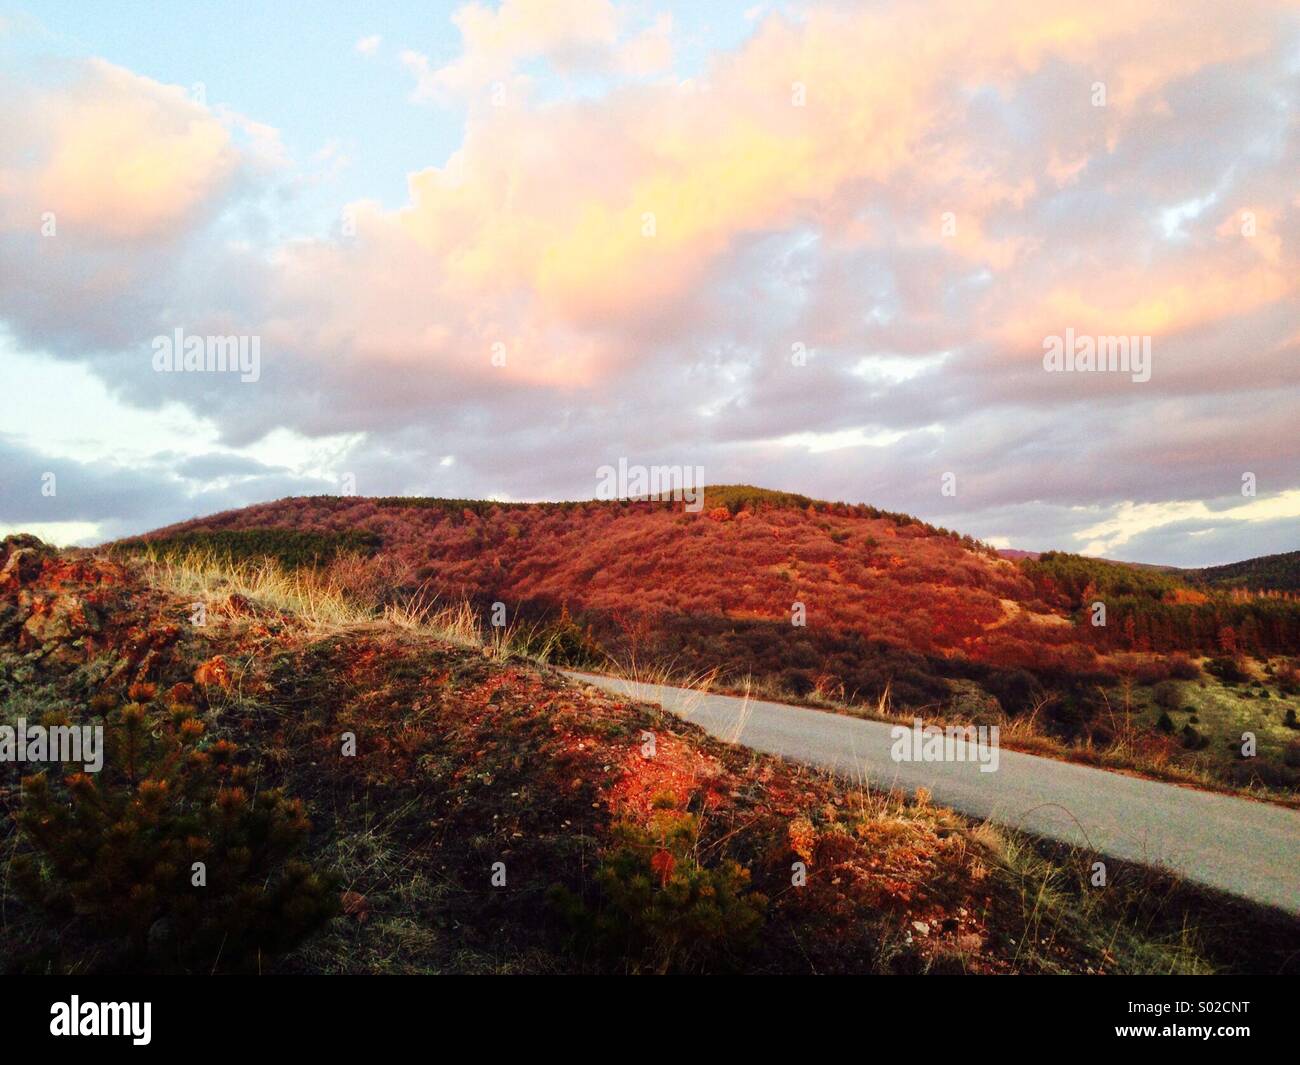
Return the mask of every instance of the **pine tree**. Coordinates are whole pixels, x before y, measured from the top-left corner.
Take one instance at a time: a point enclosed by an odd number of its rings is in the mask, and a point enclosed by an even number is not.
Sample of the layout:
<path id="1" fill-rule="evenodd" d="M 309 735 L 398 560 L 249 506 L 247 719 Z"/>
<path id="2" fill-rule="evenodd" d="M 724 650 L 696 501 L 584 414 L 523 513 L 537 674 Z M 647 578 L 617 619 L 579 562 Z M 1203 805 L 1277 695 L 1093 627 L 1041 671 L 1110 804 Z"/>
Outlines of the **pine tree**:
<path id="1" fill-rule="evenodd" d="M 292 858 L 311 830 L 301 803 L 273 789 L 258 791 L 236 745 L 224 740 L 205 742 L 205 726 L 190 705 L 150 706 L 133 702 L 109 712 L 104 719 L 105 767 L 97 775 L 69 771 L 56 778 L 46 771 L 22 780 L 22 805 L 16 817 L 25 846 L 13 864 L 15 883 L 28 898 L 121 955 L 124 963 L 169 968 L 198 963 L 209 969 L 217 959 L 232 969 L 293 945 L 337 910 L 336 884 Z"/>

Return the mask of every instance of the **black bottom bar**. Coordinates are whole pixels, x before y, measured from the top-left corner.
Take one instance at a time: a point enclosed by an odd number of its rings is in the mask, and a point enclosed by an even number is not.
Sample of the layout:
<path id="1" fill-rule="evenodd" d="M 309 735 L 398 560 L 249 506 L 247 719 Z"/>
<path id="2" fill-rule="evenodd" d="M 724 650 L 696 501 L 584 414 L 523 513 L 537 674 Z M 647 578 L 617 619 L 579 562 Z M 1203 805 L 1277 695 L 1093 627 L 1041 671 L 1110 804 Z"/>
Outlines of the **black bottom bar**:
<path id="1" fill-rule="evenodd" d="M 298 977 L 191 979 L 22 977 L 0 981 L 6 1022 L 0 1046 L 5 1052 L 70 1046 L 89 1051 L 113 1042 L 132 1052 L 270 1050 L 382 1053 L 412 1042 L 450 1054 L 458 1044 L 497 1050 L 514 1039 L 526 1039 L 529 1053 L 587 1043 L 593 1033 L 624 1025 L 633 1045 L 741 1047 L 778 1040 L 797 1050 L 810 1037 L 822 1043 L 834 1028 L 866 1050 L 885 1045 L 970 1049 L 989 1039 L 1022 1047 L 1052 1048 L 1108 1045 L 1201 1047 L 1205 1056 L 1232 1055 L 1244 1044 L 1278 1045 L 1294 1031 L 1295 984 L 1276 978 L 899 978 L 877 977 L 834 981 L 786 978 L 752 979 L 732 978 L 622 981 L 584 977 Z M 83 1034 L 115 1027 L 126 1035 Z"/>

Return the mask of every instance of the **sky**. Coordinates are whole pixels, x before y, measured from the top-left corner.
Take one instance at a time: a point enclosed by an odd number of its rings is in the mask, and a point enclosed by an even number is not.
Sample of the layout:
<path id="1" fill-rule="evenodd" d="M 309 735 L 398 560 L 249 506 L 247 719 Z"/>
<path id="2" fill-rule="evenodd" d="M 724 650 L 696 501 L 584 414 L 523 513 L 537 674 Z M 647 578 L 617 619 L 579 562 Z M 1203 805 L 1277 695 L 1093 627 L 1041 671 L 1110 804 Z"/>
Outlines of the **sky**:
<path id="1" fill-rule="evenodd" d="M 1201 566 L 1300 548 L 1300 17 L 1294 2 L 1044 0 L 661 4 L 634 0 L 506 0 L 500 3 L 0 2 L 0 534 L 29 530 L 55 542 L 89 544 L 280 496 L 346 492 L 533 500 L 595 497 L 603 465 L 702 467 L 707 483 L 746 483 L 904 511 L 1007 548 L 1066 550 L 1143 562 Z M 166 360 L 177 339 L 242 338 L 255 373 Z M 1088 350 L 1126 355 L 1088 370 Z"/>

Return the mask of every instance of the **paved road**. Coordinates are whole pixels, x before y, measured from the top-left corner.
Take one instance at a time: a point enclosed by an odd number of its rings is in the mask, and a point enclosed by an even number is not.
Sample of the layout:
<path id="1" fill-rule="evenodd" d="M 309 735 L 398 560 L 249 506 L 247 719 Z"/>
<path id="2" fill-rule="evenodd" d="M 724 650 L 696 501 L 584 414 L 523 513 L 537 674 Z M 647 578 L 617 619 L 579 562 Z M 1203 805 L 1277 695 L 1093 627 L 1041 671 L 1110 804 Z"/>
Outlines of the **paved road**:
<path id="1" fill-rule="evenodd" d="M 658 704 L 725 740 L 827 769 L 880 787 L 906 790 L 928 787 L 937 802 L 969 815 L 1093 850 L 1099 854 L 1165 868 L 1207 885 L 1300 914 L 1300 812 L 1279 806 L 1185 788 L 1003 749 L 995 772 L 980 772 L 978 762 L 895 762 L 891 757 L 892 725 L 799 707 L 566 671 L 568 676 L 620 695 Z"/>

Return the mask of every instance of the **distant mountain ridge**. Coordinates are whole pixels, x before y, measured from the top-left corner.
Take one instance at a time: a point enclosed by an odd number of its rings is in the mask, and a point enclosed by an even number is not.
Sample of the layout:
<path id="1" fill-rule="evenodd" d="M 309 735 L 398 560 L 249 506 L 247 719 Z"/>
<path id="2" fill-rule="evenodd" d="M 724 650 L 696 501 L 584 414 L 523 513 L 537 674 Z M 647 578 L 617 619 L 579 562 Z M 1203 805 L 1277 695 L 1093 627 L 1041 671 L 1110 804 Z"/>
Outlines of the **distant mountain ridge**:
<path id="1" fill-rule="evenodd" d="M 1150 563 L 1141 563 L 1108 559 L 1097 559 L 1109 564 L 1176 575 L 1190 584 L 1215 589 L 1237 589 L 1266 592 L 1300 592 L 1300 550 L 1251 558 L 1232 563 L 1209 567 L 1190 568 Z M 1012 561 L 1039 560 L 1045 552 L 1010 549 L 998 549 L 998 556 Z"/>
<path id="2" fill-rule="evenodd" d="M 1263 556 L 1223 565 L 1182 571 L 1187 578 L 1195 583 L 1214 588 L 1244 588 L 1254 590 L 1300 592 L 1300 550 Z"/>

